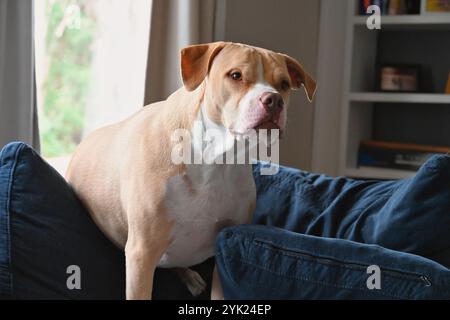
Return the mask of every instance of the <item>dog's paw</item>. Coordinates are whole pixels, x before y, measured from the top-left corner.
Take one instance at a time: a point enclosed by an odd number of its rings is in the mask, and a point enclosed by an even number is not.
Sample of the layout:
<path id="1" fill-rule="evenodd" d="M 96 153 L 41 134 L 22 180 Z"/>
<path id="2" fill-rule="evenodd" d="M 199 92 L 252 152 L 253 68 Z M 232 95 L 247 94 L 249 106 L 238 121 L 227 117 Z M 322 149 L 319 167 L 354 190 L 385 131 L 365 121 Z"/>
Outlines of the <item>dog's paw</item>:
<path id="1" fill-rule="evenodd" d="M 179 276 L 181 280 L 187 287 L 193 296 L 198 296 L 206 289 L 207 285 L 206 283 L 199 274 L 195 271 L 188 268 L 177 268 L 176 271 Z"/>

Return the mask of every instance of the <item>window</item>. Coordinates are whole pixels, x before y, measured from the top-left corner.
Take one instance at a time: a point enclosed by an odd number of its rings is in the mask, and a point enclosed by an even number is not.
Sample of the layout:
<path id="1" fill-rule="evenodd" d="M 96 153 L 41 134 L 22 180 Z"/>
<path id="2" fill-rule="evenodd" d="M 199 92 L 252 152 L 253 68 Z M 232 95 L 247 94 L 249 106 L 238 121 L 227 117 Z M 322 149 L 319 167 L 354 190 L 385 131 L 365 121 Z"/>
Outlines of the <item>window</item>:
<path id="1" fill-rule="evenodd" d="M 150 21 L 151 0 L 43 0 L 35 2 L 35 29 L 37 92 L 39 111 L 39 120 L 42 154 L 60 173 L 64 174 L 73 152 L 82 139 L 95 129 L 120 120 L 132 114 L 143 105 L 145 80 Z"/>

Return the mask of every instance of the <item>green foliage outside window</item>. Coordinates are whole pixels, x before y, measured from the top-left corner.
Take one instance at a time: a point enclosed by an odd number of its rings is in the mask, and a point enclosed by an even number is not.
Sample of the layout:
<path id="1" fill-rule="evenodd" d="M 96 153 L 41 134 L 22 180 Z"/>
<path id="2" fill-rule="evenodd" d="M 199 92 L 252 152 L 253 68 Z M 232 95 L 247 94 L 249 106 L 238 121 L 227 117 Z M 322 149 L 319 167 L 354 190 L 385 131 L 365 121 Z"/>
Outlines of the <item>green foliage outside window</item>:
<path id="1" fill-rule="evenodd" d="M 43 108 L 40 114 L 40 125 L 42 152 L 45 157 L 56 157 L 72 153 L 81 139 L 85 113 L 85 107 L 88 93 L 91 70 L 92 53 L 91 49 L 95 31 L 95 19 L 92 9 L 89 4 L 90 0 L 46 0 L 46 13 L 48 21 L 46 44 L 46 52 L 48 59 L 48 72 L 44 84 Z"/>

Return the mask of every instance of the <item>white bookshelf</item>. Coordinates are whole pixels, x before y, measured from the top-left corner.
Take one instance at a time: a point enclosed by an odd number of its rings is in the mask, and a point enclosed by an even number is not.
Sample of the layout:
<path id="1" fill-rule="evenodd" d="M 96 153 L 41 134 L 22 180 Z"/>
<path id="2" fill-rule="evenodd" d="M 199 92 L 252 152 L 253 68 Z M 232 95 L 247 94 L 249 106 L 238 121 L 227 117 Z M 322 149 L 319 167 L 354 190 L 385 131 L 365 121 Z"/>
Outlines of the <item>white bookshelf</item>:
<path id="1" fill-rule="evenodd" d="M 401 170 L 384 168 L 364 167 L 357 168 L 350 168 L 346 169 L 345 174 L 347 176 L 358 178 L 369 179 L 388 179 L 390 180 L 395 179 L 399 179 L 408 178 L 414 175 L 416 172 L 405 170 Z"/>
<path id="2" fill-rule="evenodd" d="M 442 39 L 438 39 L 434 41 L 450 42 L 448 37 L 450 30 L 450 15 L 407 15 L 381 16 L 381 30 L 369 30 L 366 26 L 367 17 L 358 15 L 358 0 L 350 0 L 353 4 L 349 6 L 346 33 L 344 72 L 341 117 L 341 150 L 339 162 L 339 174 L 351 177 L 370 179 L 402 179 L 414 175 L 414 171 L 399 170 L 370 167 L 358 167 L 357 161 L 359 144 L 361 140 L 373 139 L 373 119 L 375 107 L 385 104 L 393 108 L 397 106 L 415 106 L 424 109 L 428 106 L 450 107 L 450 95 L 438 93 L 394 93 L 376 92 L 376 69 L 380 32 L 427 32 L 436 30 L 443 35 Z M 408 55 L 408 50 L 406 45 L 404 54 Z M 427 48 L 419 48 L 425 52 Z M 408 126 L 408 122 L 402 125 Z M 434 54 L 429 52 L 423 54 Z"/>
<path id="3" fill-rule="evenodd" d="M 391 29 L 394 28 L 400 29 L 404 28 L 415 29 L 450 29 L 450 20 L 449 16 L 445 15 L 421 15 L 403 15 L 381 16 L 381 23 L 383 28 Z M 366 24 L 367 17 L 358 15 L 353 17 L 352 21 L 355 26 L 365 26 Z"/>
<path id="4" fill-rule="evenodd" d="M 426 103 L 435 104 L 445 104 L 450 106 L 450 94 L 442 94 L 420 93 L 390 93 L 368 92 L 351 92 L 349 96 L 348 100 L 355 102 L 376 102 L 399 103 L 415 103 L 422 104 Z"/>

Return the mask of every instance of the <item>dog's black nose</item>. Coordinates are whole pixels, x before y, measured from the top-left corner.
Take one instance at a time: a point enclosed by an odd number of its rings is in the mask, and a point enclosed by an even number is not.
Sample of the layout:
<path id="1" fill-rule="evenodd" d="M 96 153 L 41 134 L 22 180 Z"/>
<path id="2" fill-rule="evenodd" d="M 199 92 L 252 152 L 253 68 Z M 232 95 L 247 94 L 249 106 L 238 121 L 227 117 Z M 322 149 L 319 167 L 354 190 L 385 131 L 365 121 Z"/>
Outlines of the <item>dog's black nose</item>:
<path id="1" fill-rule="evenodd" d="M 276 111 L 278 109 L 282 109 L 284 106 L 284 101 L 282 97 L 279 93 L 269 92 L 265 92 L 260 96 L 260 100 L 266 110 L 271 113 Z"/>

